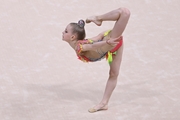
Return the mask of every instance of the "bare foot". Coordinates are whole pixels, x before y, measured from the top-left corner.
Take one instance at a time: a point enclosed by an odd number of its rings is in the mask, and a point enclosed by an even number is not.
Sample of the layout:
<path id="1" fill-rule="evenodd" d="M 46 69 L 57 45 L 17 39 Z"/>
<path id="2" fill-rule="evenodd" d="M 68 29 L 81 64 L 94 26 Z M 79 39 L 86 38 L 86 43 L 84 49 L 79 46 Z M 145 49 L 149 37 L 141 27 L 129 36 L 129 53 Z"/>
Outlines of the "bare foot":
<path id="1" fill-rule="evenodd" d="M 105 104 L 99 104 L 94 107 L 89 109 L 88 111 L 91 113 L 97 112 L 98 111 L 107 110 L 108 108 L 109 107 Z"/>
<path id="2" fill-rule="evenodd" d="M 90 17 L 86 19 L 86 23 L 94 22 L 97 26 L 101 26 L 102 22 L 101 20 L 98 20 L 96 16 L 91 16 L 93 17 Z"/>

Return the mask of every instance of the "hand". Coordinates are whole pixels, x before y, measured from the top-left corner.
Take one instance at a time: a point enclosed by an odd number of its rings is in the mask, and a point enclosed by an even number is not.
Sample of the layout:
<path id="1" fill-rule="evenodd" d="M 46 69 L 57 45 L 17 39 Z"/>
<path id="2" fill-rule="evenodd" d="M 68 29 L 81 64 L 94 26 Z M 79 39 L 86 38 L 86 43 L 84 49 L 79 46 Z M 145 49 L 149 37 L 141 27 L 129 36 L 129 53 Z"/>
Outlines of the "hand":
<path id="1" fill-rule="evenodd" d="M 106 43 L 112 46 L 116 46 L 122 38 L 122 36 L 120 36 L 116 38 L 110 38 L 110 39 L 106 41 Z"/>

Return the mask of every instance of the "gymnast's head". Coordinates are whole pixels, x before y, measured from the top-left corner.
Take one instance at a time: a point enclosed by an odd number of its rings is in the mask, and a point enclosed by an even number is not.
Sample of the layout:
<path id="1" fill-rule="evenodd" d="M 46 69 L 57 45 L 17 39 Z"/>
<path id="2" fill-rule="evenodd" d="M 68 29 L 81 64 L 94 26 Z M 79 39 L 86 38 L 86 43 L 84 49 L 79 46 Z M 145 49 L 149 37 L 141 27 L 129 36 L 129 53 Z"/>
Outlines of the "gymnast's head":
<path id="1" fill-rule="evenodd" d="M 79 20 L 78 23 L 71 23 L 68 25 L 63 33 L 63 40 L 67 41 L 68 42 L 74 40 L 81 40 L 85 39 L 86 35 L 85 30 L 84 28 L 85 24 L 84 20 Z"/>

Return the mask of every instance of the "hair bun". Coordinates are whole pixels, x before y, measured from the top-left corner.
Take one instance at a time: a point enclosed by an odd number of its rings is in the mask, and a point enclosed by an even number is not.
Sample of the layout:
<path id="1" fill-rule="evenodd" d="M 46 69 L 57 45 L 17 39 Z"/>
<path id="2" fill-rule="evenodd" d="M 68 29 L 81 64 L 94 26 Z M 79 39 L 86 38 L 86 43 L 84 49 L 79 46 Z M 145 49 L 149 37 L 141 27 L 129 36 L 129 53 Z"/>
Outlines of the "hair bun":
<path id="1" fill-rule="evenodd" d="M 78 21 L 78 25 L 80 28 L 84 28 L 85 24 L 84 20 L 80 20 Z"/>

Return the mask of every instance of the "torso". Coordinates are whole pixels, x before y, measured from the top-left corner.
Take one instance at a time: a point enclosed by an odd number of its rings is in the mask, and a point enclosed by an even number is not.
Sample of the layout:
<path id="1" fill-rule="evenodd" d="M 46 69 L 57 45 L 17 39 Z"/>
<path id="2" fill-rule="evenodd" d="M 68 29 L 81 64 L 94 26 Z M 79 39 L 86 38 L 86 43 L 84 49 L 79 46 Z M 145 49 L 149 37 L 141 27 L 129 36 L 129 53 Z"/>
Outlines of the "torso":
<path id="1" fill-rule="evenodd" d="M 113 46 L 111 46 L 107 44 L 108 45 L 105 45 L 101 47 L 96 50 L 92 51 L 88 51 L 81 53 L 88 58 L 95 59 L 102 57 L 101 56 L 109 51 L 115 47 Z M 108 35 L 103 38 L 102 41 L 106 41 L 106 40 L 110 39 L 109 33 Z"/>

